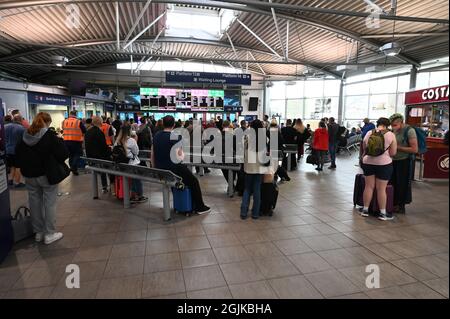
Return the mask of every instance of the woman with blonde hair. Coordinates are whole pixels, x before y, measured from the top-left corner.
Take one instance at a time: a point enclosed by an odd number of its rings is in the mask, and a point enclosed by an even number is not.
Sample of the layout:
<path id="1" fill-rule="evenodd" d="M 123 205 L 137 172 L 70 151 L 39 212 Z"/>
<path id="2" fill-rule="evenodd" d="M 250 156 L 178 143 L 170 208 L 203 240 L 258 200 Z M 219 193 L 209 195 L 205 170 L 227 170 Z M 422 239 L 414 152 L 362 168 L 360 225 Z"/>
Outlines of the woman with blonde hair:
<path id="1" fill-rule="evenodd" d="M 294 126 L 298 133 L 298 140 L 297 138 L 298 146 L 298 156 L 297 160 L 299 161 L 300 159 L 304 154 L 304 144 L 308 139 L 311 135 L 307 129 L 303 124 L 302 120 L 301 119 L 297 119 Z"/>
<path id="2" fill-rule="evenodd" d="M 67 177 L 71 173 L 65 162 L 68 158 L 69 154 L 62 139 L 57 137 L 56 131 L 48 129 L 52 121 L 51 117 L 48 113 L 40 112 L 34 119 L 31 125 L 24 133 L 22 141 L 18 145 L 16 149 L 17 159 L 22 173 L 25 178 L 28 193 L 31 216 L 36 242 L 45 242 L 45 244 L 50 244 L 62 238 L 64 234 L 56 231 L 55 223 L 56 219 L 56 202 L 58 190 L 58 184 Z"/>

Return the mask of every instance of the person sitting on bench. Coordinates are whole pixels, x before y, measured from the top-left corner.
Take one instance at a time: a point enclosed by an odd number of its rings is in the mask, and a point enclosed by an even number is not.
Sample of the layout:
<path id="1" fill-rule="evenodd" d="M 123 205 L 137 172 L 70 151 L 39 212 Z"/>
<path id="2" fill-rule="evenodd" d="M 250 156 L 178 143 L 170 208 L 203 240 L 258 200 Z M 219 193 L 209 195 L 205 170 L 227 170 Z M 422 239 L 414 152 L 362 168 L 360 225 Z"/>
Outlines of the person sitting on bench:
<path id="1" fill-rule="evenodd" d="M 171 150 L 173 146 L 179 142 L 179 140 L 171 140 L 171 134 L 175 126 L 175 119 L 171 116 L 165 116 L 163 119 L 163 130 L 156 133 L 153 140 L 152 165 L 153 168 L 168 170 L 172 172 L 176 175 L 182 178 L 183 182 L 191 191 L 193 205 L 194 211 L 198 214 L 210 213 L 210 208 L 206 206 L 203 200 L 202 193 L 198 179 L 194 176 L 187 166 L 181 163 L 174 163 L 171 158 Z M 181 148 L 176 151 L 179 158 L 183 158 L 184 154 Z"/>

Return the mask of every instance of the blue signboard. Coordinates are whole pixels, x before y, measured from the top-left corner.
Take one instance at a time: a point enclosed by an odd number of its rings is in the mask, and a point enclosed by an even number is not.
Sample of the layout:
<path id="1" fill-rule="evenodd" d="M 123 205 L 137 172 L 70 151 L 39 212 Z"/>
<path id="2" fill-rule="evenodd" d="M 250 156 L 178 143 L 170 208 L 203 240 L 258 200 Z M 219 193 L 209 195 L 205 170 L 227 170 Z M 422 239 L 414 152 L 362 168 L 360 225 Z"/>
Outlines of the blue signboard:
<path id="1" fill-rule="evenodd" d="M 115 105 L 112 103 L 105 103 L 104 106 L 106 110 L 114 111 L 113 110 L 115 109 Z"/>
<path id="2" fill-rule="evenodd" d="M 257 119 L 257 115 L 246 115 L 245 117 L 245 121 L 249 123 L 250 123 Z"/>
<path id="3" fill-rule="evenodd" d="M 28 103 L 33 104 L 59 105 L 66 106 L 70 106 L 71 104 L 71 98 L 67 96 L 49 94 L 33 92 L 28 92 Z"/>
<path id="4" fill-rule="evenodd" d="M 191 72 L 177 71 L 166 71 L 166 82 L 187 83 L 211 84 L 230 85 L 251 85 L 251 74 L 242 74 L 220 73 Z"/>

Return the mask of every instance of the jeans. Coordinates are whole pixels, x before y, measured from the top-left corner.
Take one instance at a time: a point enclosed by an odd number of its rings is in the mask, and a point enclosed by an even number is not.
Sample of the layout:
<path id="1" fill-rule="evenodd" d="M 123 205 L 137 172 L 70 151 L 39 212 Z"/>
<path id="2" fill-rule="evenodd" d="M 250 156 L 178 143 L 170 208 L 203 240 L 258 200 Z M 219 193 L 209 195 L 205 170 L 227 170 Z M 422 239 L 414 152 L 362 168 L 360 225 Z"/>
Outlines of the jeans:
<path id="1" fill-rule="evenodd" d="M 323 150 L 317 150 L 318 164 L 318 168 L 323 169 L 323 167 L 325 160 L 326 154 L 327 152 Z"/>
<path id="2" fill-rule="evenodd" d="M 103 189 L 106 189 L 108 185 L 107 182 L 107 176 L 109 177 L 110 183 L 110 184 L 114 184 L 115 182 L 115 176 L 113 175 L 108 174 L 108 176 L 106 173 L 102 173 L 100 174 L 101 180 L 101 184 Z"/>
<path id="3" fill-rule="evenodd" d="M 253 196 L 253 200 L 252 217 L 259 217 L 260 210 L 261 204 L 261 186 L 263 175 L 259 174 L 246 174 L 245 181 L 245 189 L 242 200 L 241 206 L 241 210 L 240 214 L 242 217 L 246 217 L 248 212 L 251 196 Z"/>
<path id="4" fill-rule="evenodd" d="M 131 182 L 131 190 L 132 192 L 137 194 L 139 197 L 142 196 L 143 196 L 143 185 L 141 180 L 137 179 L 132 179 Z"/>
<path id="5" fill-rule="evenodd" d="M 336 143 L 330 143 L 329 146 L 329 151 L 331 162 L 331 166 L 336 166 Z"/>
<path id="6" fill-rule="evenodd" d="M 43 176 L 35 178 L 26 178 L 26 186 L 28 191 L 31 219 L 34 232 L 39 233 L 52 234 L 56 232 L 55 222 L 56 220 L 56 202 L 58 189 L 58 185 L 50 185 L 46 176 Z"/>
<path id="7" fill-rule="evenodd" d="M 70 168 L 73 172 L 78 170 L 78 166 L 79 160 L 83 152 L 82 147 L 82 142 L 70 141 L 65 141 L 65 145 L 69 153 L 69 164 Z"/>

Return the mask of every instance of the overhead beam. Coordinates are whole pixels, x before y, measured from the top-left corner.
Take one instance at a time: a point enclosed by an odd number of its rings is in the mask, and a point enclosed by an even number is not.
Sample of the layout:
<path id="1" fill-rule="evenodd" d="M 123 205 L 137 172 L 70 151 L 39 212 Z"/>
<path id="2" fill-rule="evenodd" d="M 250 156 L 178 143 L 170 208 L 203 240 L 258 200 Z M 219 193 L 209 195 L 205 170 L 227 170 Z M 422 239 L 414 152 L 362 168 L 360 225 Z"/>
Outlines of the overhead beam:
<path id="1" fill-rule="evenodd" d="M 119 50 L 120 50 L 120 16 L 119 7 L 119 3 L 117 0 L 115 4 L 116 23 L 116 49 Z"/>
<path id="2" fill-rule="evenodd" d="M 144 6 L 142 10 L 132 26 L 124 40 L 124 43 L 126 43 L 129 39 L 135 30 L 137 26 L 140 22 L 142 18 L 146 12 L 152 1 L 153 0 L 148 0 L 146 4 Z"/>
<path id="3" fill-rule="evenodd" d="M 387 34 L 375 34 L 361 35 L 361 38 L 366 39 L 390 38 L 413 37 L 427 37 L 444 36 L 448 36 L 450 32 L 425 32 L 423 33 L 407 33 Z"/>
<path id="4" fill-rule="evenodd" d="M 259 63 L 257 61 L 253 54 L 249 51 L 248 51 L 251 57 L 256 63 L 256 64 L 260 70 L 263 74 L 264 75 L 266 75 L 266 73 Z"/>
<path id="5" fill-rule="evenodd" d="M 311 12 L 335 15 L 367 18 L 372 13 L 339 10 L 317 7 L 312 7 L 288 4 L 280 3 L 268 3 L 255 0 L 228 0 L 224 1 L 202 0 L 154 0 L 153 3 L 163 3 L 182 4 L 225 8 L 229 7 L 229 4 L 238 4 L 238 6 L 233 6 L 232 10 L 244 11 L 251 6 L 258 8 L 271 8 L 294 11 Z M 26 0 L 22 1 L 4 1 L 0 3 L 0 10 L 20 8 L 33 6 L 56 5 L 74 3 L 88 3 L 99 2 L 110 3 L 116 1 L 116 0 L 31 0 Z M 411 22 L 437 24 L 449 24 L 449 19 L 444 19 L 428 18 L 392 15 L 380 15 L 380 19 L 385 20 L 407 21 Z M 148 0 L 136 0 L 132 1 L 128 0 L 118 0 L 120 2 L 145 2 Z"/>
<path id="6" fill-rule="evenodd" d="M 286 53 L 283 43 L 279 27 L 276 14 L 275 11 L 276 10 L 272 7 L 271 9 L 272 17 L 274 21 L 274 23 L 279 41 L 280 42 L 280 46 L 284 56 L 285 60 L 287 60 L 288 59 Z M 269 3 L 272 3 L 272 0 L 269 0 Z"/>
<path id="7" fill-rule="evenodd" d="M 236 19 L 237 22 L 241 25 L 252 35 L 261 43 L 273 53 L 277 56 L 281 58 L 281 56 L 271 47 L 263 40 L 253 31 L 239 19 Z"/>
<path id="8" fill-rule="evenodd" d="M 286 26 L 286 46 L 285 48 L 286 52 L 285 50 L 286 59 L 290 58 L 289 57 L 289 30 L 290 32 L 289 27 L 290 22 L 288 19 Z"/>
<path id="9" fill-rule="evenodd" d="M 308 11 L 308 8 L 293 5 L 294 9 L 290 8 L 290 12 L 294 13 L 285 12 L 277 15 L 281 18 L 312 26 L 326 31 L 356 40 L 375 49 L 379 48 L 381 43 L 366 39 L 361 38 L 360 35 L 334 25 L 308 18 L 300 13 L 304 11 Z M 228 0 L 228 2 L 221 2 L 209 0 L 154 0 L 154 3 L 166 3 L 192 5 L 200 5 L 240 11 L 269 16 L 271 15 L 270 10 L 263 10 L 258 7 L 254 7 L 247 5 L 238 5 L 244 0 L 238 1 Z M 107 2 L 111 2 L 111 0 L 100 0 L 96 1 L 90 0 L 76 0 L 72 1 L 66 0 L 59 1 L 41 0 L 36 1 L 20 1 L 22 2 L 9 1 L 0 3 L 0 10 L 5 9 L 35 5 L 74 3 Z M 420 66 L 419 62 L 401 53 L 398 57 L 406 62 L 416 66 Z M 449 20 L 439 19 L 427 19 L 434 21 L 428 23 L 449 24 Z M 391 19 L 400 17 L 384 16 L 383 14 L 379 19 L 387 18 Z M 265 4 L 259 1 L 252 1 L 260 6 Z M 323 8 L 310 8 L 312 11 L 316 10 L 323 10 Z M 270 5 L 277 6 L 286 4 L 276 4 L 274 3 Z M 121 0 L 121 2 L 129 2 L 125 0 Z M 426 22 L 421 20 L 415 22 Z M 368 14 L 363 14 L 365 18 Z M 136 0 L 143 2 L 145 0 Z M 237 2 L 235 3 L 229 3 L 230 2 Z"/>
<path id="10" fill-rule="evenodd" d="M 129 42 L 124 46 L 125 51 L 129 46 L 130 46 L 146 32 L 155 24 L 167 13 L 165 12 L 160 15 L 145 28 Z"/>
<path id="11" fill-rule="evenodd" d="M 228 33 L 227 31 L 226 34 L 226 35 L 230 43 L 232 49 L 234 53 L 236 60 L 240 59 L 239 58 L 238 55 L 231 38 L 229 34 Z M 240 65 L 241 70 L 243 70 L 243 67 L 241 62 Z"/>

